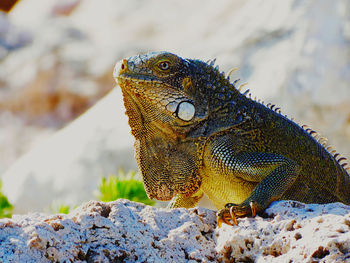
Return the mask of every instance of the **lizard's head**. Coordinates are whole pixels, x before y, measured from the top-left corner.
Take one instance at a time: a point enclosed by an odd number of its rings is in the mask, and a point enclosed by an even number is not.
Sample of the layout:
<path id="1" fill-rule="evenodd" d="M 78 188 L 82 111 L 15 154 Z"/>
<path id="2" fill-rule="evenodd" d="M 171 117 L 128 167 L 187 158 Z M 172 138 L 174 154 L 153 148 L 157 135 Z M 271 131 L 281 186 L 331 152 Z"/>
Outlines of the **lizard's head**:
<path id="1" fill-rule="evenodd" d="M 114 72 L 114 76 L 122 90 L 124 97 L 124 101 L 132 132 L 135 137 L 143 136 L 142 132 L 148 132 L 156 130 L 164 133 L 172 137 L 184 137 L 191 125 L 203 119 L 207 114 L 207 109 L 205 101 L 201 101 L 199 96 L 196 92 L 194 80 L 194 65 L 189 61 L 167 52 L 152 52 L 145 55 L 141 55 L 125 59 L 117 63 Z"/>
<path id="2" fill-rule="evenodd" d="M 227 81 L 224 76 L 211 66 L 201 61 L 185 59 L 167 52 L 152 52 L 147 54 L 124 59 L 117 63 L 114 70 L 114 76 L 122 90 L 125 105 L 132 133 L 136 139 L 136 156 L 146 188 L 148 195 L 159 200 L 169 200 L 176 194 L 190 195 L 196 191 L 200 184 L 200 179 L 195 177 L 188 170 L 194 168 L 197 151 L 194 144 L 184 146 L 186 141 L 196 141 L 195 137 L 201 135 L 201 129 L 205 129 L 205 125 L 200 123 L 205 123 L 211 110 L 209 101 L 218 97 L 217 85 L 221 79 Z"/>

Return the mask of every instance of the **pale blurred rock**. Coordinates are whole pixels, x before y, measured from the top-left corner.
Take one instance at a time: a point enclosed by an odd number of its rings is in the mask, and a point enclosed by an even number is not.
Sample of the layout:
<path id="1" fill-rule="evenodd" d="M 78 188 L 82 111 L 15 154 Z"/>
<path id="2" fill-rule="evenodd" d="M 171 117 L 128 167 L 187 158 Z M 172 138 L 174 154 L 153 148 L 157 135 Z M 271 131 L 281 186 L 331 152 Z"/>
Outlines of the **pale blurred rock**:
<path id="1" fill-rule="evenodd" d="M 32 125 L 26 125 L 26 121 L 10 112 L 2 112 L 0 115 L 0 146 L 1 144 L 0 153 L 0 174 L 2 175 L 10 165 L 22 155 L 24 151 L 27 152 L 31 149 L 31 146 L 36 145 L 40 141 L 45 139 L 55 133 L 55 129 L 44 129 L 40 127 Z M 40 134 L 40 137 L 37 135 Z M 24 126 L 26 127 L 24 130 Z"/>
<path id="2" fill-rule="evenodd" d="M 338 203 L 323 205 L 308 205 L 291 201 L 277 202 L 267 210 L 267 218 L 260 217 L 240 219 L 238 226 L 224 226 L 220 229 L 216 228 L 215 212 L 202 208 L 165 210 L 151 207 L 121 199 L 115 202 L 107 203 L 92 201 L 81 206 L 68 215 L 49 215 L 39 214 L 17 215 L 10 219 L 0 219 L 0 261 L 5 262 L 169 262 L 306 262 L 350 262 L 350 207 Z"/>
<path id="3" fill-rule="evenodd" d="M 48 208 L 54 200 L 64 204 L 75 205 L 93 198 L 93 191 L 96 190 L 101 177 L 116 173 L 119 168 L 130 169 L 137 169 L 133 154 L 133 140 L 130 134 L 126 116 L 119 113 L 124 111 L 120 90 L 113 90 L 110 94 L 101 100 L 95 106 L 69 126 L 61 130 L 54 135 L 45 140 L 39 145 L 19 159 L 12 167 L 5 172 L 2 178 L 3 182 L 3 191 L 14 205 L 16 212 L 41 211 Z"/>
<path id="4" fill-rule="evenodd" d="M 19 29 L 8 21 L 7 16 L 6 14 L 0 11 L 0 61 L 4 59 L 9 53 L 21 48 L 31 43 L 32 39 L 30 34 L 24 30 Z"/>

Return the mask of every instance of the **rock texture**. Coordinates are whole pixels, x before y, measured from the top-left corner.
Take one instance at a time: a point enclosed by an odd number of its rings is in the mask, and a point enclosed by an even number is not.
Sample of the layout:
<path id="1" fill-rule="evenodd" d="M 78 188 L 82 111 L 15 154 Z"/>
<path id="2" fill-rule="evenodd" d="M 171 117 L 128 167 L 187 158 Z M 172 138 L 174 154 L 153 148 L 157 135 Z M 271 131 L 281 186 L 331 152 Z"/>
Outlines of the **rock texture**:
<path id="1" fill-rule="evenodd" d="M 213 238 L 213 233 L 215 225 L 215 212 L 203 209 L 192 209 L 188 211 L 184 209 L 168 211 L 147 206 L 125 200 L 121 200 L 108 204 L 92 201 L 79 208 L 69 215 L 56 215 L 52 216 L 36 214 L 32 214 L 28 216 L 16 216 L 12 219 L 2 220 L 0 227 L 0 238 L 1 242 L 0 259 L 7 262 L 11 260 L 18 262 L 110 262 L 186 262 L 191 259 L 196 260 L 206 259 L 207 262 L 216 259 Z"/>
<path id="2" fill-rule="evenodd" d="M 291 201 L 281 201 L 273 203 L 271 207 L 266 212 L 268 219 L 258 218 L 249 218 L 240 221 L 238 227 L 233 227 L 225 226 L 217 232 L 217 241 L 216 251 L 224 258 L 235 258 L 239 262 L 332 262 L 350 262 L 350 207 L 339 203 L 323 205 L 307 204 Z"/>
<path id="3" fill-rule="evenodd" d="M 78 208 L 68 215 L 52 215 L 34 214 L 15 216 L 11 219 L 0 219 L 0 261 L 5 262 L 195 262 L 350 262 L 350 207 L 338 203 L 325 205 L 310 205 L 289 201 L 276 202 L 266 212 L 266 218 L 257 217 L 238 220 L 240 225 L 232 227 L 225 225 L 220 229 L 216 229 L 215 212 L 202 208 L 166 210 L 147 206 L 125 200 L 119 200 L 115 202 L 106 203 L 91 201 Z"/>

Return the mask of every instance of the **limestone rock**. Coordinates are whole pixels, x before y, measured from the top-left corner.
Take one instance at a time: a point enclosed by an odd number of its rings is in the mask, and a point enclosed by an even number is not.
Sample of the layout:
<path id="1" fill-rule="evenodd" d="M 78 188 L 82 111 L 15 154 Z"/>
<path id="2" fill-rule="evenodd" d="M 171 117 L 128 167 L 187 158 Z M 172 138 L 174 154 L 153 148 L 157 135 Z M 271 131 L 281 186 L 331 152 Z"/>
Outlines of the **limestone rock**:
<path id="1" fill-rule="evenodd" d="M 234 258 L 239 262 L 340 262 L 350 262 L 350 207 L 340 203 L 322 205 L 312 204 L 305 204 L 293 201 L 281 201 L 273 203 L 266 211 L 269 219 L 264 219 L 260 217 L 254 218 L 250 218 L 239 221 L 238 226 L 233 228 L 225 225 L 218 232 L 216 251 L 220 254 L 227 258 Z"/>
<path id="2" fill-rule="evenodd" d="M 215 213 L 208 210 L 195 208 L 190 210 L 182 209 L 167 211 L 124 200 L 110 203 L 94 202 L 92 201 L 82 206 L 69 215 L 56 215 L 52 216 L 37 214 L 33 214 L 26 216 L 16 216 L 12 219 L 1 220 L 0 229 L 0 238 L 1 242 L 0 253 L 0 261 L 31 262 L 142 262 L 186 262 L 190 260 L 196 260 L 207 259 L 203 262 L 212 262 L 215 257 L 213 234 L 215 222 Z"/>
<path id="3" fill-rule="evenodd" d="M 39 214 L 17 215 L 10 219 L 0 219 L 0 261 L 5 262 L 158 262 L 312 262 L 350 262 L 350 207 L 339 203 L 323 205 L 308 205 L 291 201 L 276 202 L 266 212 L 267 218 L 260 217 L 240 219 L 238 226 L 233 227 L 225 225 L 220 229 L 216 228 L 215 212 L 204 208 L 166 210 L 147 206 L 125 200 L 120 200 L 108 203 L 90 201 L 67 215 L 49 215 Z"/>

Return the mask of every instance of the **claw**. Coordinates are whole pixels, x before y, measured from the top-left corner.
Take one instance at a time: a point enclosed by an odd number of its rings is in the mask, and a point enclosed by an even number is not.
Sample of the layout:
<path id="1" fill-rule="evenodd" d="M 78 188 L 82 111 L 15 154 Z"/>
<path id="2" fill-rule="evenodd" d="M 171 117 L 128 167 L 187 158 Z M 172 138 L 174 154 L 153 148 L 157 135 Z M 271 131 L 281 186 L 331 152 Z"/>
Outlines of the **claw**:
<path id="1" fill-rule="evenodd" d="M 222 224 L 224 221 L 221 217 L 217 216 L 217 222 L 218 228 L 221 228 Z"/>
<path id="2" fill-rule="evenodd" d="M 250 216 L 255 217 L 259 211 L 259 207 L 257 202 L 255 201 L 249 201 L 249 206 L 245 204 L 243 205 L 237 205 L 233 203 L 229 203 L 225 204 L 225 208 L 218 212 L 217 215 L 217 223 L 219 228 L 221 227 L 222 223 L 224 223 L 233 226 L 235 225 L 238 226 L 237 217 L 243 217 Z M 234 223 L 231 223 L 231 219 L 232 221 Z"/>
<path id="3" fill-rule="evenodd" d="M 257 206 L 256 202 L 255 201 L 251 201 L 250 204 L 252 215 L 254 218 L 256 216 Z"/>
<path id="4" fill-rule="evenodd" d="M 227 224 L 231 226 L 233 226 L 233 225 L 232 223 L 228 221 L 220 215 L 218 215 L 217 218 L 217 222 L 218 228 L 221 228 L 222 224 L 223 223 Z"/>
<path id="5" fill-rule="evenodd" d="M 230 212 L 231 218 L 235 226 L 236 225 L 237 226 L 238 225 L 237 221 L 236 216 L 233 210 L 233 205 L 232 208 L 231 206 L 229 210 Z"/>
<path id="6" fill-rule="evenodd" d="M 219 211 L 217 214 L 217 224 L 220 229 L 222 225 L 222 223 L 224 223 L 231 226 L 239 224 L 237 222 L 236 215 L 234 211 L 234 207 L 233 206 L 231 207 L 226 207 L 226 209 L 224 210 Z M 231 222 L 232 219 L 233 225 Z"/>

